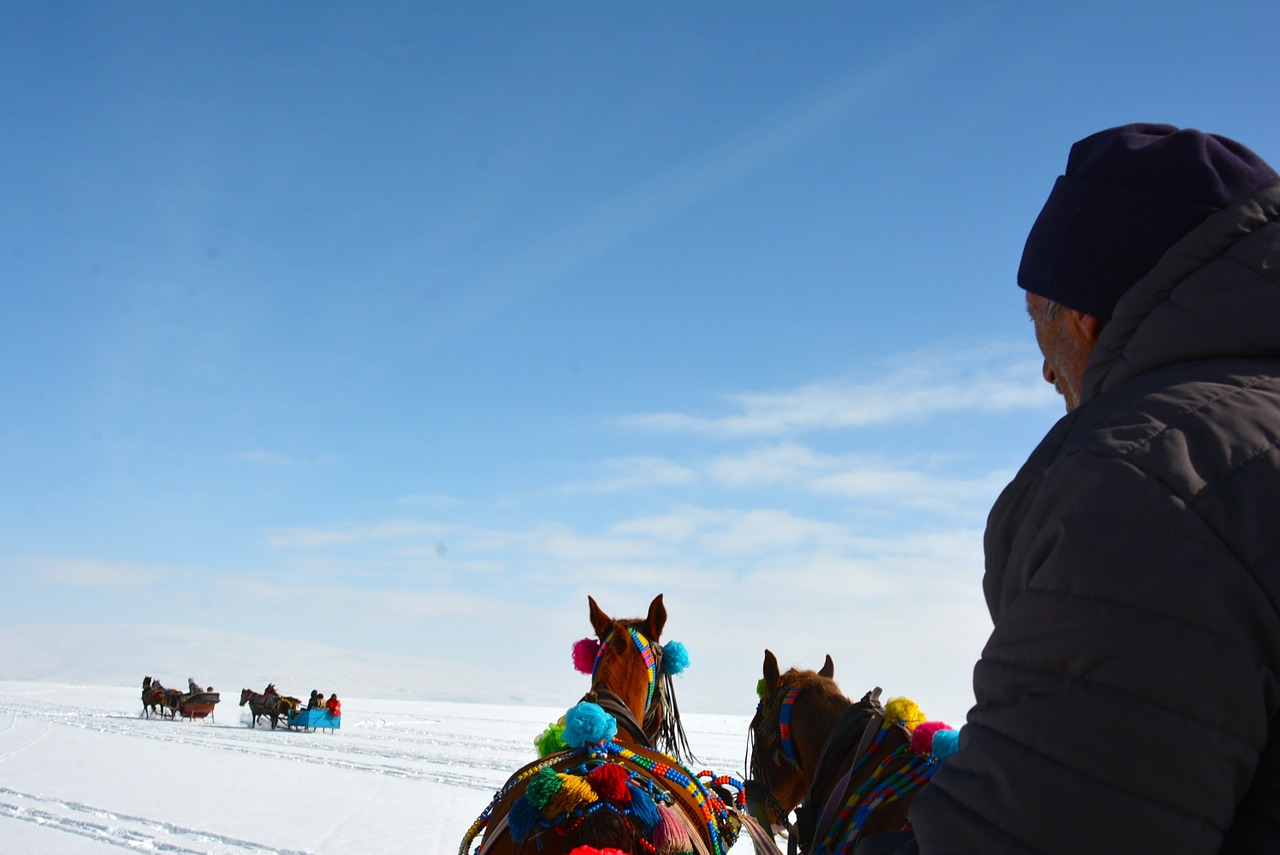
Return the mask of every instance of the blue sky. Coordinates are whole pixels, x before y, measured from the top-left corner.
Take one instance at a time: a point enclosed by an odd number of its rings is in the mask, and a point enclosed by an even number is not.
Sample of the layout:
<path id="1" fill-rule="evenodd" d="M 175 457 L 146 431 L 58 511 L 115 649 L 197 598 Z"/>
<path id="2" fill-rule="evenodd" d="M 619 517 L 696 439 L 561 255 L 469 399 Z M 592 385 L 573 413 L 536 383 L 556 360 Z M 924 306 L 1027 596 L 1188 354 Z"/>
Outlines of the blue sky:
<path id="1" fill-rule="evenodd" d="M 1044 381 L 1015 275 L 1024 237 L 1076 138 L 1127 121 L 1163 121 L 1233 136 L 1280 164 L 1276 4 L 1108 3 L 3 3 L 0 36 L 0 409 L 0 625 L 175 623 L 286 639 L 306 634 L 342 648 L 447 659 L 502 678 L 583 688 L 569 666 L 569 644 L 587 633 L 586 595 L 620 616 L 640 614 L 659 591 L 694 662 L 680 684 L 686 706 L 749 713 L 763 649 L 812 668 L 830 651 L 851 695 L 877 684 L 957 720 L 967 707 L 970 672 L 989 627 L 981 595 L 981 532 L 990 503 L 1063 408 Z"/>

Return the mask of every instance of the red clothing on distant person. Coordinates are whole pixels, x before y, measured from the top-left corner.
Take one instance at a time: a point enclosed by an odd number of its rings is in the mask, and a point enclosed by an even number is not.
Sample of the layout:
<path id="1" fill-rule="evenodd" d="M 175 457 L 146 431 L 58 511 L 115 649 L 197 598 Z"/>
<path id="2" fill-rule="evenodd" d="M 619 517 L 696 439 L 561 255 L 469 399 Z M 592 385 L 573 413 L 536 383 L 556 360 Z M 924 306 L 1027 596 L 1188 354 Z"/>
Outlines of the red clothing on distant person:
<path id="1" fill-rule="evenodd" d="M 330 716 L 335 717 L 339 717 L 341 713 L 341 704 L 335 694 L 330 696 L 329 700 L 326 703 L 326 708 Z"/>

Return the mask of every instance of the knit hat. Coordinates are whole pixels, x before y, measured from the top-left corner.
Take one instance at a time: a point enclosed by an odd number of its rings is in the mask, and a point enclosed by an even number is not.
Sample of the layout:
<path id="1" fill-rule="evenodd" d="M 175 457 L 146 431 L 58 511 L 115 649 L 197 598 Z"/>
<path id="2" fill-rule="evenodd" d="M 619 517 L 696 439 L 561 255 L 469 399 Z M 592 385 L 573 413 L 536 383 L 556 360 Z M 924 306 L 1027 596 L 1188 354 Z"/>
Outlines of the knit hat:
<path id="1" fill-rule="evenodd" d="M 1059 178 L 1027 238 L 1017 278 L 1021 288 L 1082 312 L 1109 320 L 1120 296 L 1150 271 L 1171 246 L 1215 211 L 1225 208 L 1278 177 L 1276 172 L 1254 152 L 1229 138 L 1166 125 L 1137 123 L 1113 128 L 1092 135 L 1072 145 L 1065 174 Z"/>

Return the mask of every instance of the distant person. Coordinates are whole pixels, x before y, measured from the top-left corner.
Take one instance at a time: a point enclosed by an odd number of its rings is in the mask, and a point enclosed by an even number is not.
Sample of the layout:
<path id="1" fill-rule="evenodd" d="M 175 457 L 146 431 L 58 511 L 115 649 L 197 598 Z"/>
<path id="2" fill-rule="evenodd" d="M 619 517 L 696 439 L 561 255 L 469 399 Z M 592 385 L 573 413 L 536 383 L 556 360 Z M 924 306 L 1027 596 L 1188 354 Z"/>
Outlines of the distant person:
<path id="1" fill-rule="evenodd" d="M 316 709 L 324 707 L 324 697 L 322 693 L 317 690 L 312 690 L 310 696 L 308 704 L 308 709 Z"/>
<path id="2" fill-rule="evenodd" d="M 336 718 L 340 716 L 341 712 L 341 704 L 335 693 L 331 694 L 326 704 L 326 709 L 329 715 Z"/>
<path id="3" fill-rule="evenodd" d="M 193 678 L 189 678 L 188 682 L 189 692 L 191 694 L 199 694 L 205 691 L 196 682 Z"/>
<path id="4" fill-rule="evenodd" d="M 976 701 L 959 736 L 959 751 L 944 761 L 909 809 L 919 853 L 1160 853 L 1164 855 L 1280 853 L 1280 374 L 1280 177 L 1258 155 L 1232 139 L 1164 125 L 1134 124 L 1099 132 L 1076 143 L 1027 240 L 1017 276 L 1044 360 L 1042 374 L 1065 399 L 1067 414 L 1054 425 L 995 503 L 986 526 L 984 594 L 994 626 L 972 676 Z M 857 853 L 879 851 L 872 836 Z"/>

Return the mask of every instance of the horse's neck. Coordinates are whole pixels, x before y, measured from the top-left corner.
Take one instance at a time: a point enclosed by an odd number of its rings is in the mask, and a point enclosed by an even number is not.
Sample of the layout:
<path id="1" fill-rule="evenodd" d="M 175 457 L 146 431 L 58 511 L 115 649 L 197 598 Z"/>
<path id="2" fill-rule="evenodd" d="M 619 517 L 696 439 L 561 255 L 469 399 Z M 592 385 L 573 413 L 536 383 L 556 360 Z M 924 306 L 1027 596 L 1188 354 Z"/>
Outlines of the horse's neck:
<path id="1" fill-rule="evenodd" d="M 791 734 L 797 750 L 806 787 L 812 787 L 814 776 L 827 743 L 842 716 L 853 706 L 852 701 L 836 692 L 830 694 L 824 693 L 817 698 L 817 702 L 806 705 L 802 708 L 794 710 L 791 722 Z"/>
<path id="2" fill-rule="evenodd" d="M 617 741 L 635 745 L 650 746 L 650 737 L 644 732 L 642 715 L 638 716 L 634 708 L 621 696 L 608 689 L 601 687 L 593 687 L 593 689 L 584 699 L 591 699 L 614 718 L 618 725 Z"/>

